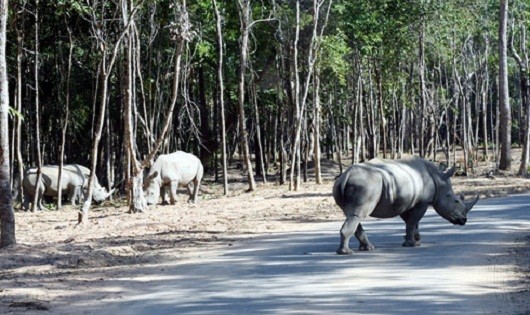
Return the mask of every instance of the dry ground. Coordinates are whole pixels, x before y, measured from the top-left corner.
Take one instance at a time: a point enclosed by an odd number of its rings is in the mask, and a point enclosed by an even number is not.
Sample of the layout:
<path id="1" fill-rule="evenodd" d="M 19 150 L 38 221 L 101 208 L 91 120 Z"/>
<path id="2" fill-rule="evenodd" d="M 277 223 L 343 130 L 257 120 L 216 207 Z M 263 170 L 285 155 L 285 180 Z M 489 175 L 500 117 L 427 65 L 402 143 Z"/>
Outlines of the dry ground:
<path id="1" fill-rule="evenodd" d="M 323 162 L 325 183 L 317 186 L 311 177 L 296 193 L 274 182 L 264 184 L 259 182 L 257 191 L 246 193 L 247 184 L 240 180 L 245 177 L 242 172 L 232 171 L 229 197 L 222 196 L 222 187 L 210 178 L 206 178 L 199 202 L 192 205 L 186 203 L 184 192 L 176 206 L 159 206 L 141 214 L 128 214 L 125 206 L 118 201 L 106 203 L 91 209 L 89 223 L 81 227 L 76 226 L 77 216 L 76 209 L 66 207 L 59 211 L 45 211 L 34 213 L 17 211 L 16 220 L 18 245 L 12 248 L 0 250 L 0 313 L 21 313 L 29 311 L 48 310 L 53 311 L 54 306 L 75 301 L 90 286 L 100 285 L 107 278 L 130 274 L 136 266 L 170 263 L 195 257 L 213 247 L 226 246 L 243 239 L 265 234 L 300 229 L 300 222 L 342 220 L 342 213 L 334 203 L 331 193 L 333 178 L 340 172 L 337 164 L 327 160 Z M 486 176 L 494 168 L 490 165 L 481 165 L 472 176 L 453 178 L 453 186 L 456 193 L 463 193 L 467 196 L 479 194 L 484 198 L 530 192 L 530 179 L 518 177 L 511 172 Z M 529 237 L 517 241 L 510 253 L 524 286 L 528 288 L 530 266 Z M 526 304 L 529 300 L 530 292 L 527 290 L 513 294 L 514 303 Z"/>

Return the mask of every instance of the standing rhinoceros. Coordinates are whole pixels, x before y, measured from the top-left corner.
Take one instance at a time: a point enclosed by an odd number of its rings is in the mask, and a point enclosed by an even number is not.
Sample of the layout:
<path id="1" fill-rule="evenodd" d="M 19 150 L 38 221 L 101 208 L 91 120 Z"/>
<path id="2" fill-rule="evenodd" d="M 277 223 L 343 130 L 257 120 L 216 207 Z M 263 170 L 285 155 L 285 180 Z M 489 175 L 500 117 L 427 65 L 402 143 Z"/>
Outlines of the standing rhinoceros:
<path id="1" fill-rule="evenodd" d="M 464 225 L 467 220 L 467 214 L 477 201 L 478 197 L 472 202 L 465 202 L 463 197 L 457 198 L 452 189 L 450 178 L 454 173 L 454 167 L 446 172 L 441 172 L 433 163 L 417 157 L 401 160 L 391 160 L 373 159 L 366 163 L 354 164 L 336 179 L 333 189 L 334 199 L 347 217 L 340 231 L 341 241 L 337 254 L 352 254 L 353 252 L 349 247 L 349 239 L 354 233 L 359 242 L 359 250 L 370 250 L 374 249 L 362 227 L 360 221 L 368 217 L 385 218 L 399 216 L 406 222 L 406 234 L 403 246 L 410 247 L 419 246 L 419 236 L 418 224 L 429 206 L 433 206 L 434 210 L 441 216 L 455 225 Z"/>
<path id="2" fill-rule="evenodd" d="M 203 166 L 199 158 L 192 154 L 181 151 L 178 151 L 173 153 L 159 156 L 156 160 L 144 179 L 144 187 L 145 197 L 147 204 L 156 204 L 159 199 L 161 190 L 167 187 L 170 192 L 170 201 L 172 205 L 177 201 L 177 190 L 179 186 L 187 186 L 190 197 L 189 201 L 196 202 L 203 173 Z M 190 187 L 192 181 L 194 185 L 194 189 L 192 194 Z"/>
<path id="3" fill-rule="evenodd" d="M 58 166 L 52 165 L 47 165 L 41 167 L 42 173 L 41 183 L 37 187 L 37 191 L 35 190 L 37 178 L 37 168 L 32 168 L 27 171 L 22 182 L 24 193 L 24 208 L 29 210 L 29 204 L 33 201 L 36 191 L 37 193 L 37 208 L 42 211 L 42 202 L 43 196 L 58 197 L 58 191 L 57 187 L 59 170 Z M 83 166 L 75 164 L 64 165 L 62 175 L 61 185 L 62 193 L 67 196 L 73 206 L 84 198 L 84 192 L 87 188 L 88 182 L 88 176 L 90 176 L 90 170 Z M 109 192 L 99 184 L 96 177 L 94 184 L 94 189 L 93 198 L 95 202 L 100 202 L 108 198 L 113 191 Z"/>

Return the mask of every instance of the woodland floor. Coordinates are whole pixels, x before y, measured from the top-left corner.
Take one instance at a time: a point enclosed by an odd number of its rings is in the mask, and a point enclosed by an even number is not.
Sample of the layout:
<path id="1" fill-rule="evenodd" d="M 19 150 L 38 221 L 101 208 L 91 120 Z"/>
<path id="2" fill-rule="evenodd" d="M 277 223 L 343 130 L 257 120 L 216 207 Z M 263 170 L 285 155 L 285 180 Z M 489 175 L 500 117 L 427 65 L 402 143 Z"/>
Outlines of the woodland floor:
<path id="1" fill-rule="evenodd" d="M 126 206 L 120 200 L 107 202 L 92 208 L 88 224 L 77 226 L 77 210 L 67 206 L 58 211 L 43 211 L 35 213 L 16 211 L 16 229 L 18 245 L 0 251 L 0 313 L 22 313 L 48 310 L 52 312 L 55 306 L 67 304 L 82 295 L 90 286 L 99 285 L 108 278 L 129 272 L 136 266 L 152 265 L 180 261 L 199 256 L 201 252 L 216 247 L 231 246 L 234 242 L 262 235 L 295 230 L 303 222 L 341 221 L 343 215 L 332 199 L 331 190 L 334 177 L 339 174 L 338 164 L 328 160 L 322 161 L 324 184 L 317 186 L 311 176 L 298 192 L 289 191 L 287 185 L 281 186 L 271 178 L 267 185 L 257 179 L 258 189 L 254 192 L 247 193 L 244 172 L 231 169 L 229 196 L 222 196 L 222 185 L 213 181 L 213 176 L 207 176 L 202 187 L 198 204 L 186 204 L 187 197 L 183 191 L 179 193 L 180 199 L 175 206 L 157 206 L 144 213 L 128 214 Z M 512 172 L 488 175 L 494 167 L 483 162 L 467 177 L 455 176 L 452 180 L 455 193 L 470 196 L 480 194 L 481 199 L 530 192 L 530 179 L 516 176 L 519 158 L 516 153 Z M 515 242 L 510 253 L 524 287 L 530 287 L 530 230 L 528 236 Z M 530 290 L 514 294 L 512 301 L 524 305 L 530 303 Z"/>

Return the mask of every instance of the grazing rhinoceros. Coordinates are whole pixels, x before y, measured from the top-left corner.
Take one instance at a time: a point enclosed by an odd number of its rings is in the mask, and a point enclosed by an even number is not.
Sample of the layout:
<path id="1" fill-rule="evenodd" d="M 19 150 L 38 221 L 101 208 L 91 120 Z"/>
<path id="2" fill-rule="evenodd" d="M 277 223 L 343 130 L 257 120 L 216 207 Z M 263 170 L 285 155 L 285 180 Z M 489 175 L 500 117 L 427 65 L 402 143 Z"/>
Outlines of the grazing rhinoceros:
<path id="1" fill-rule="evenodd" d="M 83 166 L 74 164 L 64 165 L 62 175 L 61 187 L 63 195 L 67 195 L 72 205 L 84 199 L 84 193 L 88 185 L 88 178 L 90 175 L 90 170 Z M 57 187 L 59 170 L 58 166 L 52 165 L 47 165 L 41 167 L 42 173 L 41 183 L 37 186 L 37 208 L 42 211 L 42 202 L 43 196 L 58 197 L 58 191 Z M 29 210 L 29 204 L 33 201 L 35 193 L 35 184 L 37 180 L 37 168 L 31 168 L 26 173 L 22 182 L 24 193 L 24 208 Z M 101 202 L 110 196 L 114 190 L 107 192 L 99 183 L 96 178 L 94 184 L 93 200 L 96 202 Z"/>
<path id="2" fill-rule="evenodd" d="M 189 201 L 196 203 L 203 172 L 203 166 L 200 160 L 192 154 L 181 151 L 178 151 L 173 153 L 159 156 L 156 160 L 144 179 L 144 185 L 145 198 L 148 205 L 157 203 L 159 199 L 161 190 L 169 187 L 170 193 L 170 201 L 172 205 L 177 201 L 177 190 L 179 186 L 187 186 L 190 197 Z M 193 181 L 194 189 L 192 194 L 190 186 Z"/>
<path id="3" fill-rule="evenodd" d="M 478 197 L 470 202 L 465 202 L 463 197 L 457 198 L 452 189 L 450 178 L 454 173 L 454 167 L 444 173 L 432 163 L 420 158 L 410 158 L 401 160 L 391 160 L 373 159 L 366 163 L 354 164 L 338 177 L 334 183 L 333 194 L 336 202 L 346 215 L 346 219 L 340 231 L 341 241 L 337 254 L 352 254 L 353 252 L 349 247 L 349 239 L 354 233 L 359 242 L 359 250 L 370 250 L 374 249 L 362 227 L 360 221 L 368 217 L 385 218 L 399 216 L 406 222 L 406 234 L 403 246 L 408 247 L 420 246 L 418 224 L 429 206 L 433 206 L 434 210 L 441 216 L 455 225 L 464 225 L 467 219 L 466 215 L 477 201 Z"/>

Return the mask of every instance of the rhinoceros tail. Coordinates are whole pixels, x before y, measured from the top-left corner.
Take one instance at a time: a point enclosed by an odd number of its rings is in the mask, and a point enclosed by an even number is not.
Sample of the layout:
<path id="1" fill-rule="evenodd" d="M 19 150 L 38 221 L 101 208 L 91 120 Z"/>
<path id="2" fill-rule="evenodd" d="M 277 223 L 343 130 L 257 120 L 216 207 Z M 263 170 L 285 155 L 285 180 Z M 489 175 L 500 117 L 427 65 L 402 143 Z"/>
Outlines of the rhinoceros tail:
<path id="1" fill-rule="evenodd" d="M 341 207 L 345 204 L 345 190 L 350 174 L 348 170 L 342 174 L 336 179 L 333 190 L 333 195 L 336 203 Z"/>

